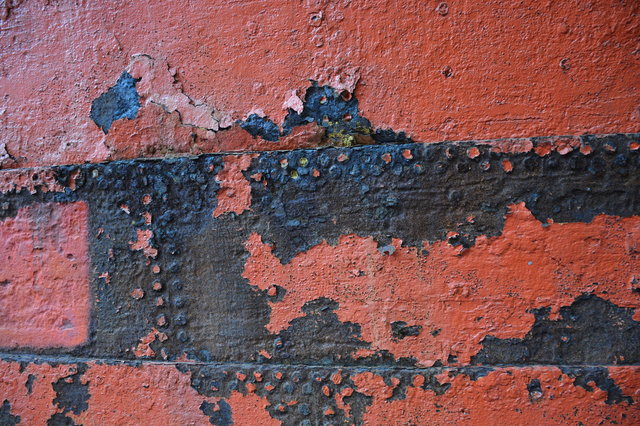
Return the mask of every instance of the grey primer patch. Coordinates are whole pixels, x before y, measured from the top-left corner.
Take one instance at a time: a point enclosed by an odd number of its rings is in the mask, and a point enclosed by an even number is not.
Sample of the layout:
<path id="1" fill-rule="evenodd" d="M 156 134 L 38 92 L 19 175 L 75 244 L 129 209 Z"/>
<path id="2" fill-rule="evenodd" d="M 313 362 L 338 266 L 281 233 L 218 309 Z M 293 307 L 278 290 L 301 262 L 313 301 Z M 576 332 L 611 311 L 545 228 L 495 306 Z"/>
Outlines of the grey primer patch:
<path id="1" fill-rule="evenodd" d="M 594 391 L 593 385 L 602 390 L 607 392 L 607 398 L 604 402 L 609 405 L 624 402 L 631 404 L 634 402 L 632 398 L 623 394 L 622 391 L 610 377 L 607 367 L 559 366 L 562 372 L 574 380 L 574 385 L 581 387 L 590 392 Z"/>
<path id="2" fill-rule="evenodd" d="M 410 336 L 417 336 L 421 333 L 422 326 L 418 325 L 409 325 L 404 321 L 395 321 L 390 324 L 393 338 L 395 340 L 400 340 Z"/>
<path id="3" fill-rule="evenodd" d="M 200 407 L 201 411 L 206 415 L 210 417 L 210 423 L 216 426 L 230 426 L 233 424 L 232 417 L 232 412 L 231 407 L 223 398 L 217 403 L 217 407 L 213 404 L 206 401 L 203 402 Z"/>
<path id="4" fill-rule="evenodd" d="M 90 396 L 88 392 L 88 384 L 82 384 L 81 377 L 88 368 L 86 364 L 79 363 L 77 367 L 77 372 L 69 376 L 60 379 L 51 385 L 58 396 L 52 402 L 65 414 L 71 412 L 75 414 L 79 414 L 87 409 Z"/>
<path id="5" fill-rule="evenodd" d="M 6 426 L 19 424 L 21 419 L 20 416 L 18 416 L 11 414 L 11 406 L 9 401 L 5 399 L 0 407 L 0 425 Z"/>
<path id="6" fill-rule="evenodd" d="M 473 363 L 496 365 L 505 364 L 549 364 L 553 365 L 600 364 L 620 364 L 622 359 L 624 364 L 635 364 L 640 362 L 640 324 L 632 319 L 634 309 L 619 307 L 612 303 L 593 295 L 579 296 L 571 305 L 560 308 L 560 319 L 552 320 L 548 318 L 550 312 L 549 308 L 534 309 L 535 322 L 530 332 L 522 339 L 500 339 L 489 335 L 482 341 L 483 349 L 472 359 Z"/>
<path id="7" fill-rule="evenodd" d="M 306 91 L 303 104 L 303 110 L 299 113 L 290 108 L 282 126 L 282 131 L 279 130 L 279 126 L 271 120 L 252 114 L 244 121 L 239 122 L 239 126 L 255 137 L 259 136 L 265 140 L 275 142 L 282 136 L 289 135 L 295 127 L 315 123 L 325 130 L 325 139 L 330 145 L 345 146 L 390 143 L 410 143 L 411 139 L 403 132 L 395 132 L 390 129 L 374 129 L 369 120 L 359 114 L 357 97 L 347 91 L 337 92 L 329 86 L 320 86 L 313 80 L 311 85 Z"/>
<path id="8" fill-rule="evenodd" d="M 130 74 L 125 71 L 121 75 L 114 86 L 93 101 L 90 114 L 91 119 L 100 127 L 105 134 L 109 131 L 111 126 L 114 121 L 125 118 L 130 119 L 135 118 L 140 107 L 139 95 L 135 87 L 139 79 L 134 79 Z"/>

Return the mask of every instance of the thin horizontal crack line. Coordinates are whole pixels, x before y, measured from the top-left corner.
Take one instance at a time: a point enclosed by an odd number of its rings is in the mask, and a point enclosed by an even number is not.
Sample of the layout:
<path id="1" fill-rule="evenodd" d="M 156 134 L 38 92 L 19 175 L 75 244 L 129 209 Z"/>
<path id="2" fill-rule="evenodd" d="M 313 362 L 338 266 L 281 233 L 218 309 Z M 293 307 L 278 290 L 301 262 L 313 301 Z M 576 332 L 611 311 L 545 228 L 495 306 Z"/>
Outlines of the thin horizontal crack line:
<path id="1" fill-rule="evenodd" d="M 136 161 L 141 162 L 147 161 L 151 162 L 160 160 L 187 159 L 195 159 L 207 156 L 236 156 L 269 153 L 288 153 L 302 151 L 319 150 L 335 148 L 348 151 L 365 148 L 369 146 L 389 147 L 405 145 L 426 145 L 430 146 L 463 144 L 486 145 L 503 141 L 525 141 L 533 139 L 578 138 L 586 136 L 606 137 L 607 136 L 620 135 L 630 137 L 640 137 L 640 133 L 630 132 L 625 133 L 599 134 L 567 135 L 556 135 L 540 136 L 518 137 L 510 137 L 490 139 L 484 139 L 450 140 L 431 142 L 414 141 L 405 143 L 390 142 L 386 143 L 363 145 L 348 147 L 333 145 L 326 145 L 314 147 L 287 149 L 253 150 L 239 151 L 219 151 L 196 154 L 189 154 L 187 153 L 154 157 L 141 157 L 129 159 L 117 159 L 93 163 L 56 164 L 46 165 L 39 165 L 30 167 L 4 168 L 0 168 L 0 172 L 7 171 L 24 171 L 47 168 L 77 166 L 89 166 L 94 165 Z"/>

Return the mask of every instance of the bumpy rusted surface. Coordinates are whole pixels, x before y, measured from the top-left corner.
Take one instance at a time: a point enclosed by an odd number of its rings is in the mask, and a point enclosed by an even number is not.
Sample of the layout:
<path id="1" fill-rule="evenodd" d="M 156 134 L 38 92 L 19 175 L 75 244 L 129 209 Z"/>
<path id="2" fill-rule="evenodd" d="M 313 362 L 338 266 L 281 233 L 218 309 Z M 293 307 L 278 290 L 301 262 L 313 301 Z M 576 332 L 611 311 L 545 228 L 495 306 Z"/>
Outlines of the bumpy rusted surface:
<path id="1" fill-rule="evenodd" d="M 441 2 L 376 0 L 244 2 L 216 1 L 49 2 L 5 0 L 0 9 L 0 425 L 187 424 L 640 424 L 640 121 L 639 5 L 634 1 L 502 2 Z"/>
<path id="2" fill-rule="evenodd" d="M 637 245 L 640 231 L 639 134 L 572 138 L 543 138 L 486 143 L 398 144 L 150 160 L 137 160 L 48 168 L 52 181 L 7 188 L 1 197 L 3 229 L 9 232 L 25 220 L 32 235 L 52 235 L 47 226 L 67 233 L 50 243 L 60 253 L 68 241 L 87 241 L 92 264 L 82 290 L 93 295 L 87 341 L 21 341 L 2 335 L 6 371 L 4 421 L 92 424 L 102 418 L 137 423 L 149 412 L 151 422 L 242 424 L 259 415 L 267 422 L 418 423 L 427 415 L 437 422 L 515 422 L 607 419 L 628 424 L 638 419 L 637 390 L 640 337 Z M 114 393 L 150 399 L 163 407 L 162 411 L 113 397 Z M 29 285 L 10 278 L 2 291 L 17 291 Z M 36 413 L 26 407 L 31 397 L 44 407 Z M 20 272 L 27 275 L 43 269 L 36 262 Z M 0 271 L 12 274 L 11 262 L 5 262 Z M 82 257 L 82 244 L 73 247 Z"/>

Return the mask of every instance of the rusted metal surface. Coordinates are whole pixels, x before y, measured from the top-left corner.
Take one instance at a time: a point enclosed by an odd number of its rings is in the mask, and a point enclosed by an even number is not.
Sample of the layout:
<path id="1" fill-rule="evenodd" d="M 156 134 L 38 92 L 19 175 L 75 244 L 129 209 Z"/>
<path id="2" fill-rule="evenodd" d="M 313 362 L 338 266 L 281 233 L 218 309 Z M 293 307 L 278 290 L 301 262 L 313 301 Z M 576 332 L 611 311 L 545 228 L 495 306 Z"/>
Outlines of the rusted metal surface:
<path id="1" fill-rule="evenodd" d="M 5 0 L 0 9 L 0 425 L 229 424 L 640 424 L 640 103 L 639 2 L 611 0 L 596 2 L 441 2 L 376 0 L 244 2 L 216 1 L 49 2 Z"/>
<path id="2" fill-rule="evenodd" d="M 90 303 L 90 318 L 50 326 L 86 339 L 59 341 L 44 329 L 45 337 L 34 343 L 2 334 L 6 372 L 4 420 L 93 423 L 113 407 L 110 423 L 155 410 L 113 399 L 113 392 L 147 396 L 165 408 L 150 418 L 162 423 L 240 423 L 254 415 L 286 423 L 418 423 L 426 415 L 438 422 L 532 421 L 592 421 L 603 418 L 624 423 L 638 418 L 637 389 L 640 340 L 638 267 L 640 134 L 436 144 L 398 144 L 115 162 L 47 168 L 48 181 L 36 179 L 5 189 L 0 197 L 7 256 L 39 234 L 53 241 L 40 252 L 21 255 L 23 259 L 45 259 L 51 272 L 41 276 L 56 295 L 56 282 L 77 276 L 71 296 L 75 309 Z M 3 301 L 33 300 L 23 311 L 7 305 L 2 310 L 17 314 L 10 327 L 15 333 L 33 326 L 28 312 L 55 318 L 70 300 L 56 296 L 45 303 L 16 292 L 23 285 L 9 259 L 1 266 Z M 82 242 L 89 244 L 90 268 L 68 266 L 83 255 Z M 35 261 L 20 270 L 21 277 L 47 272 Z M 28 409 L 30 399 L 41 401 L 42 411 Z M 46 257 L 50 251 L 61 257 L 59 265 Z M 29 177 L 28 170 L 2 172 Z"/>

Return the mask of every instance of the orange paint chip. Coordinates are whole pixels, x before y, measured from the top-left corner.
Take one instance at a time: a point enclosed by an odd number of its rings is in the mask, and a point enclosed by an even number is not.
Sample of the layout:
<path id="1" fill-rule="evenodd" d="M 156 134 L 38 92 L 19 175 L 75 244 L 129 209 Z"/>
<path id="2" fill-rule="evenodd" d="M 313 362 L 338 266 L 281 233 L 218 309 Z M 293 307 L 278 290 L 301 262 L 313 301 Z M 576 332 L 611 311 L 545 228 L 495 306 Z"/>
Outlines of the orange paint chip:
<path id="1" fill-rule="evenodd" d="M 320 176 L 320 171 L 315 168 L 314 168 L 312 172 L 312 176 L 317 178 L 318 177 Z"/>
<path id="2" fill-rule="evenodd" d="M 140 339 L 140 342 L 133 351 L 136 357 L 151 357 L 155 356 L 155 352 L 151 349 L 150 344 L 157 340 L 161 342 L 167 341 L 168 337 L 165 333 L 159 332 L 157 329 L 153 328 L 148 334 Z"/>
<path id="3" fill-rule="evenodd" d="M 163 287 L 161 283 L 162 282 L 157 281 L 153 283 L 152 288 L 155 291 L 161 291 Z"/>
<path id="4" fill-rule="evenodd" d="M 340 162 L 344 162 L 348 160 L 349 158 L 347 154 L 342 153 L 337 157 L 337 161 Z"/>
<path id="5" fill-rule="evenodd" d="M 144 291 L 140 288 L 136 288 L 130 293 L 131 297 L 137 300 L 139 300 L 143 298 L 144 296 Z"/>
<path id="6" fill-rule="evenodd" d="M 546 156 L 550 154 L 551 153 L 553 149 L 553 145 L 549 142 L 543 142 L 534 147 L 534 152 L 538 155 L 542 157 L 542 156 Z"/>
<path id="7" fill-rule="evenodd" d="M 331 395 L 331 389 L 326 385 L 325 384 L 322 388 L 322 393 L 327 397 Z"/>
<path id="8" fill-rule="evenodd" d="M 267 359 L 271 359 L 273 357 L 267 351 L 263 349 L 258 352 L 260 355 Z"/>
<path id="9" fill-rule="evenodd" d="M 271 384 L 267 384 L 263 387 L 269 392 L 270 392 L 274 390 L 275 388 L 275 386 Z"/>
<path id="10" fill-rule="evenodd" d="M 254 181 L 260 181 L 262 178 L 263 174 L 261 173 L 255 173 L 250 176 Z"/>
<path id="11" fill-rule="evenodd" d="M 507 173 L 509 173 L 513 170 L 513 166 L 511 162 L 509 160 L 505 159 L 503 160 L 502 161 L 502 166 L 503 170 Z"/>
<path id="12" fill-rule="evenodd" d="M 409 160 L 413 158 L 413 156 L 411 150 L 407 149 L 405 149 L 402 151 L 402 155 L 405 159 Z"/>
<path id="13" fill-rule="evenodd" d="M 418 388 L 423 386 L 425 380 L 423 375 L 421 374 L 416 374 L 413 378 L 412 382 L 414 387 Z"/>
<path id="14" fill-rule="evenodd" d="M 324 413 L 325 416 L 331 416 L 335 415 L 335 411 L 333 409 L 329 408 L 327 409 L 325 409 L 323 413 Z"/>
<path id="15" fill-rule="evenodd" d="M 246 375 L 240 372 L 236 372 L 236 378 L 241 381 L 245 381 L 246 379 Z"/>
<path id="16" fill-rule="evenodd" d="M 640 142 L 632 142 L 629 144 L 629 148 L 632 152 L 633 151 L 640 149 Z"/>
<path id="17" fill-rule="evenodd" d="M 349 387 L 344 387 L 346 388 L 342 389 L 341 394 L 344 397 L 348 397 L 352 395 L 353 393 L 353 388 Z"/>
<path id="18" fill-rule="evenodd" d="M 149 195 L 144 195 L 142 199 L 142 203 L 143 205 L 147 205 L 151 203 L 152 199 L 153 198 Z"/>
<path id="19" fill-rule="evenodd" d="M 341 371 L 338 371 L 331 376 L 331 380 L 335 385 L 339 385 L 342 381 L 342 378 Z"/>
<path id="20" fill-rule="evenodd" d="M 253 383 L 247 383 L 245 386 L 248 393 L 254 393 L 256 390 L 256 385 Z"/>
<path id="21" fill-rule="evenodd" d="M 100 273 L 99 278 L 103 278 L 106 284 L 109 284 L 111 282 L 111 278 L 109 273 L 107 272 L 105 272 L 101 274 Z"/>
<path id="22" fill-rule="evenodd" d="M 392 161 L 392 157 L 391 154 L 387 153 L 386 153 L 382 155 L 381 158 L 384 162 L 388 164 L 389 163 Z"/>
<path id="23" fill-rule="evenodd" d="M 165 326 L 167 323 L 166 315 L 162 314 L 157 318 L 157 325 L 163 327 L 161 326 Z"/>
<path id="24" fill-rule="evenodd" d="M 158 250 L 152 247 L 150 241 L 153 237 L 153 231 L 146 229 L 148 230 L 137 230 L 137 239 L 135 242 L 131 241 L 129 243 L 131 250 L 138 251 L 143 251 L 144 255 L 148 258 L 154 258 L 158 255 Z"/>
<path id="25" fill-rule="evenodd" d="M 283 373 L 281 372 L 276 372 L 275 374 L 275 378 L 279 380 L 281 380 L 283 377 Z"/>
<path id="26" fill-rule="evenodd" d="M 128 206 L 126 204 L 122 204 L 118 207 L 122 210 L 127 214 L 130 214 L 130 210 Z"/>
<path id="27" fill-rule="evenodd" d="M 476 147 L 472 147 L 467 150 L 467 156 L 472 159 L 477 158 L 480 154 L 480 150 Z"/>
<path id="28" fill-rule="evenodd" d="M 263 374 L 260 372 L 254 372 L 253 375 L 256 381 L 257 382 L 261 382 L 263 379 Z"/>
<path id="29" fill-rule="evenodd" d="M 143 212 L 145 213 L 142 213 L 142 217 L 144 218 L 145 224 L 149 225 L 150 224 L 152 223 L 152 217 L 151 213 L 147 212 Z"/>
<path id="30" fill-rule="evenodd" d="M 592 150 L 591 146 L 584 144 L 580 146 L 580 152 L 584 155 L 589 155 L 592 151 Z"/>
<path id="31" fill-rule="evenodd" d="M 164 305 L 164 303 L 165 303 L 163 298 L 162 297 L 158 297 L 156 300 L 156 306 L 159 307 Z"/>
<path id="32" fill-rule="evenodd" d="M 154 265 L 152 268 L 152 272 L 155 274 L 159 274 L 161 272 L 161 268 L 157 265 Z"/>

